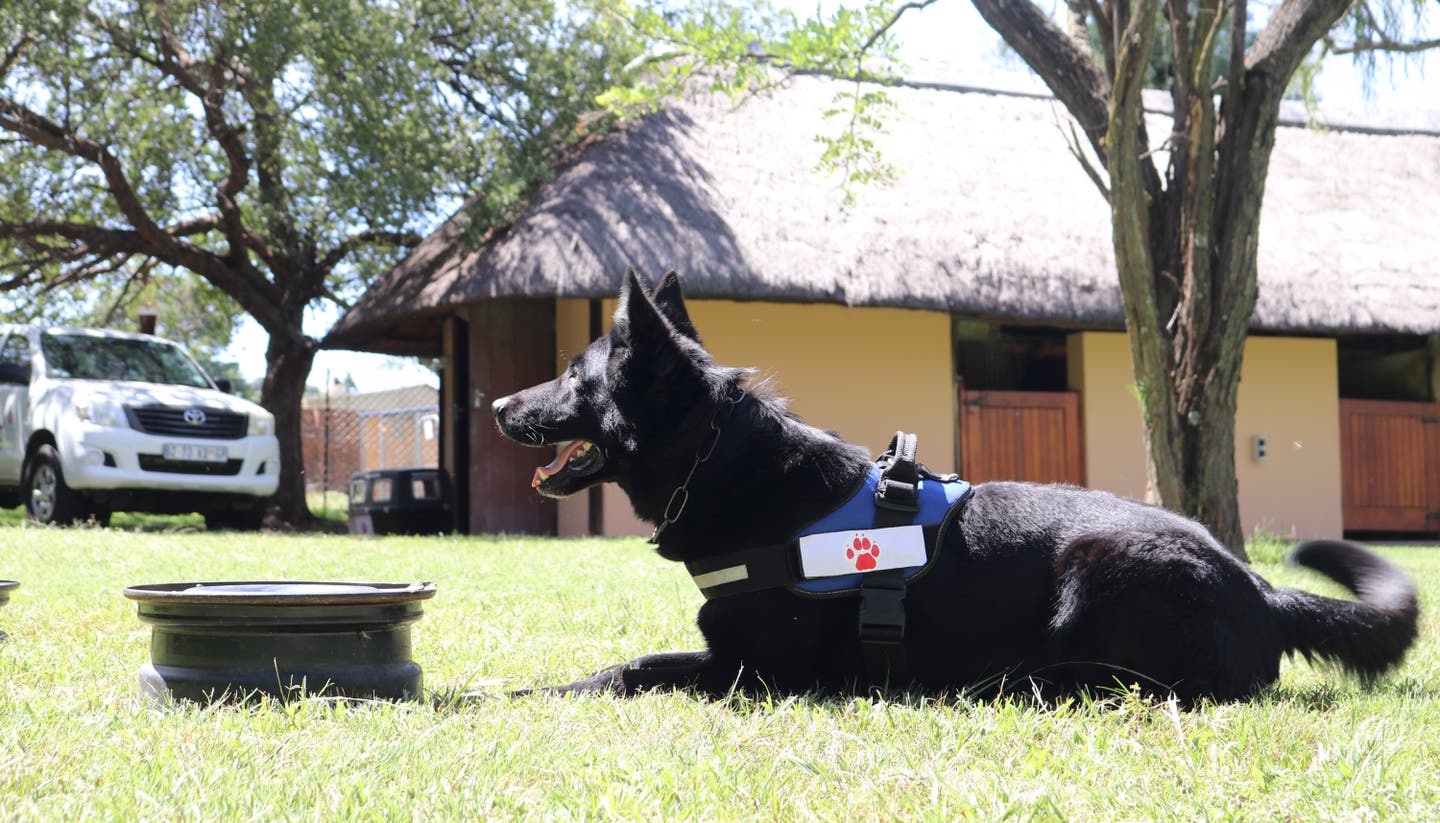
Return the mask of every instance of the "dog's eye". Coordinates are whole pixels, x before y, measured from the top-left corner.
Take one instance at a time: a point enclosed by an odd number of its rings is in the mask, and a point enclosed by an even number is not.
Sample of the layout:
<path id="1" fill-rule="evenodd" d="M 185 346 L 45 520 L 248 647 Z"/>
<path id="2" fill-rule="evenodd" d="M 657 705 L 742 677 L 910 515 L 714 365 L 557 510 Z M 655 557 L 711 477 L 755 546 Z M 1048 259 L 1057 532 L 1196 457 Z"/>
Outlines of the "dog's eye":
<path id="1" fill-rule="evenodd" d="M 568 372 L 567 376 L 567 380 L 571 383 L 579 383 L 579 377 L 578 372 L 572 369 Z"/>

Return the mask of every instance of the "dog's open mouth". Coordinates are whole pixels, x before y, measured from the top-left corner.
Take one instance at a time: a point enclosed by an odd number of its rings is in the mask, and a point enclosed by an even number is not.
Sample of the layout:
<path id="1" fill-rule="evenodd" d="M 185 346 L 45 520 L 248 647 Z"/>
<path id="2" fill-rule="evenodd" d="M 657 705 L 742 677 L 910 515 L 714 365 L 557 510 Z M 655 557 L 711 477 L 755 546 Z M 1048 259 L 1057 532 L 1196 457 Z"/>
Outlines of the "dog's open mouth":
<path id="1" fill-rule="evenodd" d="M 599 471 L 604 462 L 601 451 L 593 442 L 577 439 L 556 444 L 557 452 L 553 461 L 547 465 L 536 468 L 531 486 L 544 493 L 567 494 L 576 490 L 568 487 L 570 481 L 587 477 Z"/>

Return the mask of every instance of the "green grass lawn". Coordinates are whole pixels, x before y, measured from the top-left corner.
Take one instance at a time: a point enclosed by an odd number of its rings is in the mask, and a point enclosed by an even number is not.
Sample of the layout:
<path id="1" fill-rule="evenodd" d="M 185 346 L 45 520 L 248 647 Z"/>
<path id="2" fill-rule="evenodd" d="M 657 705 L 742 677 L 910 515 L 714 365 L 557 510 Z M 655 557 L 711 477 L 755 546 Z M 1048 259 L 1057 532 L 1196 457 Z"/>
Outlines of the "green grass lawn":
<path id="1" fill-rule="evenodd" d="M 640 540 L 361 538 L 333 535 L 207 534 L 183 519 L 143 530 L 0 527 L 0 577 L 23 581 L 0 619 L 10 638 L 0 646 L 0 813 L 5 820 L 140 819 L 476 819 L 1031 820 L 1239 819 L 1246 820 L 1419 820 L 1440 815 L 1440 645 L 1432 612 L 1423 617 L 1420 643 L 1399 673 L 1371 689 L 1302 663 L 1287 663 L 1280 685 L 1254 703 L 1181 711 L 1167 703 L 1125 698 L 1042 709 L 1023 701 L 740 699 L 712 703 L 673 693 L 625 701 L 604 697 L 499 697 L 506 688 L 565 681 L 648 651 L 700 647 L 692 617 L 700 599 L 683 570 L 658 559 Z M 428 700 L 413 704 L 340 704 L 316 700 L 245 707 L 157 707 L 138 697 L 136 674 L 148 657 L 148 631 L 120 591 L 130 584 L 254 578 L 437 581 L 439 591 L 414 629 L 415 658 L 425 669 Z M 1425 606 L 1440 596 L 1440 549 L 1388 547 L 1382 551 L 1417 575 Z M 1319 576 L 1279 565 L 1277 546 L 1256 546 L 1257 565 L 1272 582 L 1334 592 Z M 446 701 L 464 690 L 495 695 L 475 701 Z"/>

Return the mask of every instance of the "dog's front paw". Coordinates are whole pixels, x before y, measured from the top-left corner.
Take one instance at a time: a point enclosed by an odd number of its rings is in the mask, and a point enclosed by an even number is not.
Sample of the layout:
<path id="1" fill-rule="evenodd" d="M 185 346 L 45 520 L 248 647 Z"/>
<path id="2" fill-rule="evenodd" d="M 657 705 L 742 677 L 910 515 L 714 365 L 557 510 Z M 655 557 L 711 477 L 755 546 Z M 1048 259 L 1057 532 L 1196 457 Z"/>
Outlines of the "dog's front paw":
<path id="1" fill-rule="evenodd" d="M 588 678 L 563 685 L 513 691 L 510 696 L 523 696 L 536 693 L 589 694 L 607 693 L 627 697 L 655 689 L 692 687 L 697 674 L 708 659 L 706 652 L 667 652 L 647 655 L 604 669 Z"/>
<path id="2" fill-rule="evenodd" d="M 608 667 L 588 678 L 561 685 L 548 686 L 520 689 L 509 692 L 509 697 L 522 697 L 547 693 L 570 694 L 591 694 L 610 693 L 622 696 L 626 694 L 622 675 L 629 663 Z"/>

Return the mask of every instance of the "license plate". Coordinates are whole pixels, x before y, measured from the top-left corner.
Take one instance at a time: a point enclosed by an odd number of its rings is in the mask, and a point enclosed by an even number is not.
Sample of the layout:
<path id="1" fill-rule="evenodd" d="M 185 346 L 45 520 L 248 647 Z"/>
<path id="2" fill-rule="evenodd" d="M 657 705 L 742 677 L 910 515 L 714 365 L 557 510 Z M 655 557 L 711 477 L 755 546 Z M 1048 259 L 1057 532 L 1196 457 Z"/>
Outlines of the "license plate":
<path id="1" fill-rule="evenodd" d="M 349 523 L 349 533 L 359 535 L 374 535 L 374 529 L 371 514 L 356 514 L 350 516 Z"/>
<path id="2" fill-rule="evenodd" d="M 228 449 L 224 446 L 208 446 L 184 444 L 164 444 L 163 449 L 163 456 L 166 460 L 192 462 L 220 463 L 228 460 Z"/>

